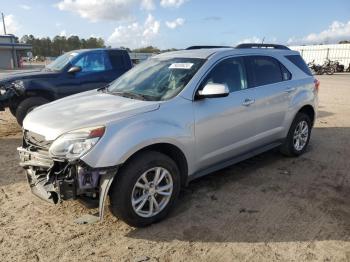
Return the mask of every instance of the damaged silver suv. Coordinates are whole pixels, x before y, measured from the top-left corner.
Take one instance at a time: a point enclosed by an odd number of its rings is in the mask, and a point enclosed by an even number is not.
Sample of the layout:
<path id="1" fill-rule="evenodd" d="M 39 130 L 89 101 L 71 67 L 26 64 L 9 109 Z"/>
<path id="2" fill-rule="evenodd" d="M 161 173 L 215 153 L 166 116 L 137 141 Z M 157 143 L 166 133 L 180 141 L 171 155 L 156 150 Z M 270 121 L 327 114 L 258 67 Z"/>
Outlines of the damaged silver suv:
<path id="1" fill-rule="evenodd" d="M 75 95 L 38 107 L 28 114 L 23 123 L 23 146 L 18 149 L 21 161 L 33 193 L 43 199 L 56 204 L 66 200 L 75 199 L 99 208 L 99 214 L 82 216 L 76 222 L 87 223 L 101 220 L 106 200 L 109 195 L 111 212 L 132 226 L 142 227 L 163 219 L 174 206 L 181 187 L 194 179 L 276 147 L 288 156 L 298 156 L 305 152 L 316 116 L 319 82 L 314 78 L 298 53 L 280 45 L 267 45 L 245 44 L 234 48 L 193 47 L 186 50 L 160 54 L 140 64 L 103 88 Z"/>

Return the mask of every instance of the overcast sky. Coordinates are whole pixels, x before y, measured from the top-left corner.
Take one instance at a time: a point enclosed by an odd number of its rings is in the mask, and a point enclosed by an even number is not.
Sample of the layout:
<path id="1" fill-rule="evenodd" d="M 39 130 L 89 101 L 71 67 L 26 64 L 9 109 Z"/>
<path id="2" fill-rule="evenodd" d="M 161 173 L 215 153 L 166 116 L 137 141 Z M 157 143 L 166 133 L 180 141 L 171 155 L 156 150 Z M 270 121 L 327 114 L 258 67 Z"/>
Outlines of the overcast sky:
<path id="1" fill-rule="evenodd" d="M 106 43 L 114 47 L 125 46 L 133 48 L 149 45 L 153 45 L 163 49 L 172 47 L 179 48 L 197 44 L 220 45 L 235 45 L 241 42 L 261 42 L 264 37 L 266 42 L 273 42 L 287 44 L 332 43 L 345 39 L 350 40 L 350 0 L 316 1 L 295 0 L 291 1 L 257 0 L 242 1 L 226 0 L 61 0 L 0 0 L 0 11 L 5 13 L 8 33 L 13 33 L 20 37 L 25 34 L 32 34 L 38 37 L 51 37 L 58 35 L 88 37 L 92 36 L 105 38 Z M 3 33 L 1 24 L 0 33 Z"/>

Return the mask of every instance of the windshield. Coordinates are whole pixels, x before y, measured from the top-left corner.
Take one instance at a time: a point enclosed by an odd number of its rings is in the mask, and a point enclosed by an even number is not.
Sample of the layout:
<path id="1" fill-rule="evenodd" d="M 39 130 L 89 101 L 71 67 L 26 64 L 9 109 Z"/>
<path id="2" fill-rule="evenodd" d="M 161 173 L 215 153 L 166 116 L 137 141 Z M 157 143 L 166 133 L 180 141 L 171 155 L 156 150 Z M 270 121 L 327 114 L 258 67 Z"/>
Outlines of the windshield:
<path id="1" fill-rule="evenodd" d="M 110 84 L 107 90 L 107 92 L 138 99 L 150 100 L 154 101 L 167 100 L 177 95 L 187 84 L 198 70 L 203 64 L 205 60 L 204 59 L 190 58 L 170 58 L 166 59 L 152 58 L 144 62 L 143 62 L 132 69 Z"/>
<path id="2" fill-rule="evenodd" d="M 57 58 L 52 62 L 48 65 L 47 64 L 46 68 L 53 71 L 61 71 L 74 57 L 78 55 L 78 53 L 73 51 L 74 52 L 68 52 L 62 55 Z"/>

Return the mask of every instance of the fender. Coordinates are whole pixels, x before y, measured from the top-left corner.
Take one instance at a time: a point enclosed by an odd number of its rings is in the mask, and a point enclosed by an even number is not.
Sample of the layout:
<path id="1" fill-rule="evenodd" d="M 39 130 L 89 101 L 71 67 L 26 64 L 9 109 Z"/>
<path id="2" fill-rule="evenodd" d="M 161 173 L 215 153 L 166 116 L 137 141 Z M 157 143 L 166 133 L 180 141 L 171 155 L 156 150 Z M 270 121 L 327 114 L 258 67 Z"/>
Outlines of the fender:
<path id="1" fill-rule="evenodd" d="M 80 159 L 92 167 L 103 167 L 116 166 L 122 164 L 134 154 L 140 150 L 148 146 L 160 143 L 166 143 L 174 145 L 182 151 L 186 158 L 188 163 L 193 163 L 194 157 L 194 145 L 195 141 L 194 136 L 194 121 L 193 114 L 187 113 L 192 111 L 192 102 L 181 98 L 184 101 L 182 106 L 183 114 L 178 114 L 169 121 L 168 117 L 174 110 L 170 105 L 159 110 L 137 115 L 124 120 L 116 124 L 107 125 L 105 134 L 101 140 L 96 144 L 93 151 L 89 152 Z M 193 169 L 189 164 L 188 169 L 189 174 Z"/>
<path id="2" fill-rule="evenodd" d="M 46 98 L 51 101 L 59 98 L 57 92 L 57 87 L 52 83 L 46 79 L 33 79 L 31 80 L 23 80 L 25 88 L 24 92 L 25 96 L 42 96 Z"/>

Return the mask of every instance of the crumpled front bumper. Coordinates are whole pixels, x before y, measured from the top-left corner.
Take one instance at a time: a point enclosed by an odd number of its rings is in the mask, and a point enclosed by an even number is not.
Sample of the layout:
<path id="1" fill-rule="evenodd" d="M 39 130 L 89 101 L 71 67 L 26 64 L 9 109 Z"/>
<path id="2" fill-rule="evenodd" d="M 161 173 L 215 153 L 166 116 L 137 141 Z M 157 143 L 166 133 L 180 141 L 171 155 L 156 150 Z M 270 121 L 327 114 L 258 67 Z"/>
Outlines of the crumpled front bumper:
<path id="1" fill-rule="evenodd" d="M 0 91 L 0 111 L 4 111 L 6 107 L 9 107 L 11 103 L 12 100 L 17 96 L 14 90 L 10 89 L 3 89 L 1 90 Z"/>
<path id="2" fill-rule="evenodd" d="M 42 199 L 53 204 L 58 203 L 59 196 L 59 192 L 57 192 L 57 188 L 54 187 L 53 184 L 48 182 L 48 178 L 50 170 L 54 163 L 52 159 L 46 154 L 41 152 L 32 152 L 22 147 L 17 148 L 20 158 L 20 164 L 25 170 L 25 172 L 29 186 L 33 194 Z"/>
<path id="3" fill-rule="evenodd" d="M 76 221 L 78 223 L 94 223 L 102 220 L 104 212 L 104 207 L 109 189 L 118 170 L 118 166 L 105 168 L 94 168 L 88 167 L 78 161 L 73 163 L 51 159 L 47 151 L 43 150 L 37 150 L 33 151 L 23 147 L 19 147 L 18 150 L 20 158 L 20 164 L 25 170 L 29 186 L 33 194 L 41 199 L 53 204 L 56 204 L 64 200 L 75 199 L 82 199 L 88 197 L 91 201 L 91 196 L 95 196 L 98 201 L 99 213 L 95 215 L 84 216 Z"/>

